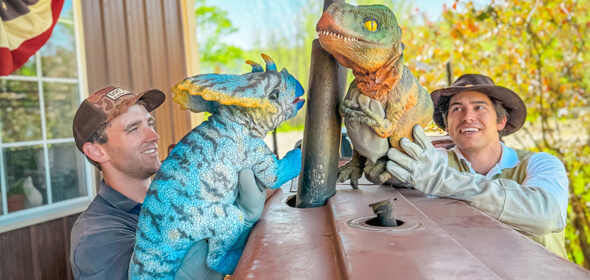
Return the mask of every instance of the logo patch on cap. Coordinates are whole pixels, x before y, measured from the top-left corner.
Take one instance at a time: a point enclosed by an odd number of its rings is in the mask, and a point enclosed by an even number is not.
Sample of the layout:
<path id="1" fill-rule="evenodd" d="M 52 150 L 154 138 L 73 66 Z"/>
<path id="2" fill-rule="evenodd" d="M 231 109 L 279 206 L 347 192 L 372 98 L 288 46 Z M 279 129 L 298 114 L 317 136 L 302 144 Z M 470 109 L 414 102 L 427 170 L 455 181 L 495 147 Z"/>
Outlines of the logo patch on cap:
<path id="1" fill-rule="evenodd" d="M 115 100 L 115 101 L 121 97 L 127 95 L 133 95 L 133 93 L 127 91 L 119 88 L 117 88 L 111 91 L 106 94 L 106 97 L 110 98 L 111 100 Z"/>

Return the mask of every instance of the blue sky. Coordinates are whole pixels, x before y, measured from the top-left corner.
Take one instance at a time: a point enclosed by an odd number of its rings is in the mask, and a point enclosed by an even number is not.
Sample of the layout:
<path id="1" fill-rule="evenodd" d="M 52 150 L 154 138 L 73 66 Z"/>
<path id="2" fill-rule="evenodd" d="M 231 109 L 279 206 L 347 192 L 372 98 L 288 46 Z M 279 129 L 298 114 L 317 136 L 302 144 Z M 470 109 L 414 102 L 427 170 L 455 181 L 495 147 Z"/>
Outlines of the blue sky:
<path id="1" fill-rule="evenodd" d="M 256 35 L 260 32 L 277 32 L 273 29 L 280 29 L 282 33 L 294 32 L 296 19 L 295 16 L 307 1 L 303 0 L 208 0 L 206 4 L 217 6 L 228 12 L 228 16 L 234 25 L 239 31 L 223 39 L 224 42 L 232 44 L 245 49 L 251 49 L 253 46 L 253 38 L 260 38 Z M 443 10 L 443 5 L 446 4 L 449 8 L 456 0 L 415 0 L 413 1 L 407 1 L 414 4 L 414 12 L 417 8 L 420 12 L 425 12 L 431 20 L 435 20 L 439 18 Z M 354 1 L 345 1 L 348 3 L 354 3 Z M 318 0 L 321 4 L 324 1 Z M 264 45 L 266 42 L 259 42 Z M 322 15 L 318 14 L 318 19 Z M 404 15 L 396 15 L 399 17 Z"/>

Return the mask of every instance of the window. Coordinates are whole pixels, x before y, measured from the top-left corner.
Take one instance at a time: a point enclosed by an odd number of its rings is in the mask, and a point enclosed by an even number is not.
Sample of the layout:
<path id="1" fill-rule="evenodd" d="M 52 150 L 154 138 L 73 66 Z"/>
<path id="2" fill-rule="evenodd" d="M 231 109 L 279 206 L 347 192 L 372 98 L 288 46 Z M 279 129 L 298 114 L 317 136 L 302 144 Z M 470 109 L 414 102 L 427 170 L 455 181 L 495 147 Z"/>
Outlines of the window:
<path id="1" fill-rule="evenodd" d="M 58 21 L 49 40 L 25 65 L 10 76 L 0 78 L 0 182 L 1 186 L 0 209 L 0 232 L 48 220 L 78 212 L 86 207 L 93 197 L 93 169 L 76 147 L 72 134 L 72 125 L 73 117 L 84 95 L 84 87 L 81 62 L 79 23 L 77 9 L 78 1 L 66 0 Z"/>

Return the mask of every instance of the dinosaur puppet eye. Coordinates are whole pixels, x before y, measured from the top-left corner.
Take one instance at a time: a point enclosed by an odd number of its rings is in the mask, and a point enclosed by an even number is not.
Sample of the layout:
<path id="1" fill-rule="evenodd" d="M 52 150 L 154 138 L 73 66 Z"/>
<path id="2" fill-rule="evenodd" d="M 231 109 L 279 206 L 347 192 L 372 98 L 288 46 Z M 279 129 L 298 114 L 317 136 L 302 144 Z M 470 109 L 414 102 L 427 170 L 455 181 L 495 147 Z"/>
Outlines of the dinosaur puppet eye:
<path id="1" fill-rule="evenodd" d="M 269 99 L 272 100 L 277 100 L 279 96 L 279 94 L 278 90 L 273 91 L 269 96 Z"/>
<path id="2" fill-rule="evenodd" d="M 378 25 L 377 21 L 371 19 L 366 21 L 365 20 L 364 27 L 368 30 L 373 32 L 377 30 Z"/>

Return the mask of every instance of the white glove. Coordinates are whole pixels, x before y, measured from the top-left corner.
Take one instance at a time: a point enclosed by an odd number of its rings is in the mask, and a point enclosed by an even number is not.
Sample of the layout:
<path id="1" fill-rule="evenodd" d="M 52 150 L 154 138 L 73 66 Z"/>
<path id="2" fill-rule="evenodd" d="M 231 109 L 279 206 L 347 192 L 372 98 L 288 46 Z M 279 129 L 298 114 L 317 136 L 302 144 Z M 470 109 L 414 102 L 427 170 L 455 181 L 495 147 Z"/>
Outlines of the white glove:
<path id="1" fill-rule="evenodd" d="M 220 280 L 224 278 L 223 274 L 209 268 L 206 263 L 206 259 L 208 252 L 208 244 L 206 240 L 201 240 L 191 246 L 187 252 L 178 271 L 174 277 L 175 280 Z"/>
<path id="2" fill-rule="evenodd" d="M 360 155 L 365 157 L 375 163 L 380 158 L 386 155 L 389 148 L 389 143 L 387 138 L 382 138 L 376 134 L 374 130 L 367 124 L 348 120 L 351 119 L 346 117 L 344 121 L 347 131 L 347 133 L 352 143 L 354 150 L 358 151 Z M 383 118 L 385 118 L 385 112 L 381 104 L 381 103 L 362 94 L 355 88 L 351 88 L 346 98 L 347 100 L 352 101 L 352 104 L 358 105 L 358 109 L 360 113 L 360 108 L 369 108 L 374 113 Z"/>
<path id="3" fill-rule="evenodd" d="M 558 203 L 555 197 L 545 189 L 539 188 L 522 186 L 515 181 L 506 179 L 497 179 L 491 180 L 482 175 L 470 173 L 461 173 L 449 167 L 446 158 L 435 150 L 420 126 L 416 125 L 413 129 L 414 143 L 404 137 L 400 142 L 401 148 L 407 153 L 405 154 L 393 148 L 389 149 L 388 156 L 390 160 L 387 164 L 387 170 L 396 178 L 411 185 L 425 194 L 462 200 L 490 216 L 502 222 L 533 235 L 544 235 L 554 232 L 560 232 L 565 226 Z"/>
<path id="4" fill-rule="evenodd" d="M 239 178 L 238 195 L 234 204 L 238 208 L 243 212 L 245 221 L 251 226 L 258 221 L 262 214 L 266 197 L 266 188 L 257 181 L 252 170 L 250 169 L 245 169 L 239 172 Z"/>

